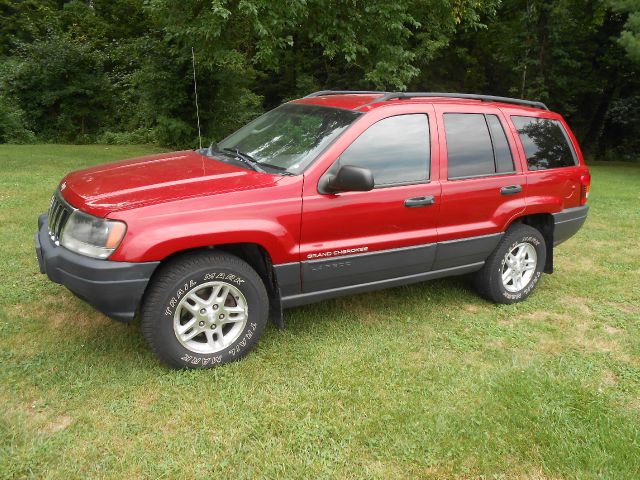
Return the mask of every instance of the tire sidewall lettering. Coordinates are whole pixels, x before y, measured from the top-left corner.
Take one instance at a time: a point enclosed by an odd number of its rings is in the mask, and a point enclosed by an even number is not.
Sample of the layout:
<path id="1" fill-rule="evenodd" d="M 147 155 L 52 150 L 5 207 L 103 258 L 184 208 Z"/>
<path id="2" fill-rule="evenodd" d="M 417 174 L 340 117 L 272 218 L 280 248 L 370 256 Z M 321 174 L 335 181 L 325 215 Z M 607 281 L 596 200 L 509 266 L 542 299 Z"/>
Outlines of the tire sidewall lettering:
<path id="1" fill-rule="evenodd" d="M 188 279 L 174 292 L 173 296 L 169 299 L 164 311 L 165 316 L 169 316 L 172 318 L 179 303 L 181 298 L 189 291 L 193 288 L 199 284 L 193 279 Z"/>
<path id="2" fill-rule="evenodd" d="M 200 366 L 205 367 L 214 365 L 222 362 L 222 355 L 207 356 L 199 355 L 194 353 L 192 354 L 184 354 L 180 359 L 195 366 Z"/>
<path id="3" fill-rule="evenodd" d="M 234 357 L 242 352 L 245 346 L 246 348 L 247 341 L 252 338 L 257 327 L 257 323 L 251 322 L 249 326 L 241 340 L 236 342 L 236 345 L 231 348 L 227 353 Z"/>
<path id="4" fill-rule="evenodd" d="M 203 281 L 225 281 L 233 284 L 238 287 L 239 287 L 246 283 L 246 280 L 241 276 L 237 274 L 224 272 L 215 272 L 206 273 L 204 276 Z"/>

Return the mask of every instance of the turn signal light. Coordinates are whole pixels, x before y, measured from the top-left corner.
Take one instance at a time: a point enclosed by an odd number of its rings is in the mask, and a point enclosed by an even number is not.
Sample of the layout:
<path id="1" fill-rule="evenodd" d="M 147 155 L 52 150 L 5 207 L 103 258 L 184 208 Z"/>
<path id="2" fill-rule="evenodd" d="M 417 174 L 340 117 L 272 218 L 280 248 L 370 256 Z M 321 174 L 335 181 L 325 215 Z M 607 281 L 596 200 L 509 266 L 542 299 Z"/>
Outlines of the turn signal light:
<path id="1" fill-rule="evenodd" d="M 105 246 L 106 248 L 115 249 L 119 244 L 123 237 L 126 230 L 126 227 L 124 223 L 114 223 L 108 235 L 107 240 Z"/>

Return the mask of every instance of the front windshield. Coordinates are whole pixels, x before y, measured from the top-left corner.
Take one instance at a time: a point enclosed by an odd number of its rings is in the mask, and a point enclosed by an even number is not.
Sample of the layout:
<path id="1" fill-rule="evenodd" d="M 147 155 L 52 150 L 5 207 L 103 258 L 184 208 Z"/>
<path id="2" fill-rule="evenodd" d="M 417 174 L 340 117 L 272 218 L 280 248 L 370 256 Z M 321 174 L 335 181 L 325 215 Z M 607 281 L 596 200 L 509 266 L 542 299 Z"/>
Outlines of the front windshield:
<path id="1" fill-rule="evenodd" d="M 244 153 L 263 166 L 295 174 L 304 170 L 317 156 L 325 148 L 347 128 L 361 114 L 355 111 L 313 105 L 288 103 L 281 106 L 259 117 L 217 144 L 218 151 L 228 149 Z"/>

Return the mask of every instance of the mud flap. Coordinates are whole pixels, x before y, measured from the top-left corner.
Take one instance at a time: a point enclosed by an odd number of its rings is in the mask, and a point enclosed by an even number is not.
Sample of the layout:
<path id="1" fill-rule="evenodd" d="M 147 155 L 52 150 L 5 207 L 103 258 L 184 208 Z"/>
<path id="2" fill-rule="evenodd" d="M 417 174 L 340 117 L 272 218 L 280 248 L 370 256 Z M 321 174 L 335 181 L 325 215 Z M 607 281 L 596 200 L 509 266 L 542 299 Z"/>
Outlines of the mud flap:
<path id="1" fill-rule="evenodd" d="M 270 317 L 273 322 L 280 331 L 284 330 L 284 326 L 283 313 L 282 305 L 279 293 L 279 289 L 276 289 L 276 291 L 270 298 Z"/>

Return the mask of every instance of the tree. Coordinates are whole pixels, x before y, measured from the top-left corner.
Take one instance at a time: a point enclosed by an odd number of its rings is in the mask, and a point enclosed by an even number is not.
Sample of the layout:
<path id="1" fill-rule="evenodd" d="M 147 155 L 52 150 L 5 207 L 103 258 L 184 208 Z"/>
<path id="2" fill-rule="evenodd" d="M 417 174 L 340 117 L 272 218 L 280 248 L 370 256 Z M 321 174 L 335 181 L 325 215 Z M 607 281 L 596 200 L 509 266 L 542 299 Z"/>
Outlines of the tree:
<path id="1" fill-rule="evenodd" d="M 639 59 L 640 13 L 637 0 L 357 0 L 289 0 L 283 3 L 266 0 L 23 0 L 0 0 L 0 99 L 9 106 L 2 121 L 16 131 L 33 132 L 40 140 L 152 142 L 179 147 L 195 146 L 197 137 L 191 49 L 195 47 L 201 118 L 205 138 L 220 139 L 249 120 L 288 99 L 326 88 L 474 92 L 539 99 L 566 116 L 589 155 L 605 156 L 606 151 L 631 158 L 637 155 L 636 143 L 624 140 L 626 135 L 640 135 L 636 127 L 623 121 L 622 114 L 633 108 L 640 93 Z"/>
<path id="2" fill-rule="evenodd" d="M 611 0 L 610 4 L 614 11 L 629 15 L 628 16 L 618 41 L 623 46 L 631 60 L 640 63 L 640 3 L 636 0 Z"/>
<path id="3" fill-rule="evenodd" d="M 453 88 L 460 91 L 473 91 L 541 100 L 565 116 L 578 136 L 584 149 L 591 154 L 603 154 L 609 134 L 605 129 L 614 125 L 606 123 L 607 114 L 613 103 L 626 88 L 637 89 L 634 68 L 626 58 L 624 50 L 613 40 L 619 36 L 625 22 L 624 16 L 610 9 L 604 0 L 560 0 L 551 2 L 543 0 L 511 0 L 503 3 L 498 10 L 495 20 L 488 22 L 488 28 L 463 32 L 456 36 L 451 49 L 442 52 L 433 63 L 436 68 L 424 69 L 415 89 L 440 89 Z"/>
<path id="4" fill-rule="evenodd" d="M 40 40 L 20 49 L 11 72 L 6 77 L 4 83 L 8 94 L 18 100 L 24 112 L 29 112 L 28 127 L 43 139 L 55 141 L 75 141 L 80 136 L 97 132 L 106 117 L 112 102 L 109 82 L 103 70 L 103 59 L 88 45 L 75 42 L 63 36 L 56 35 L 44 40 Z"/>

